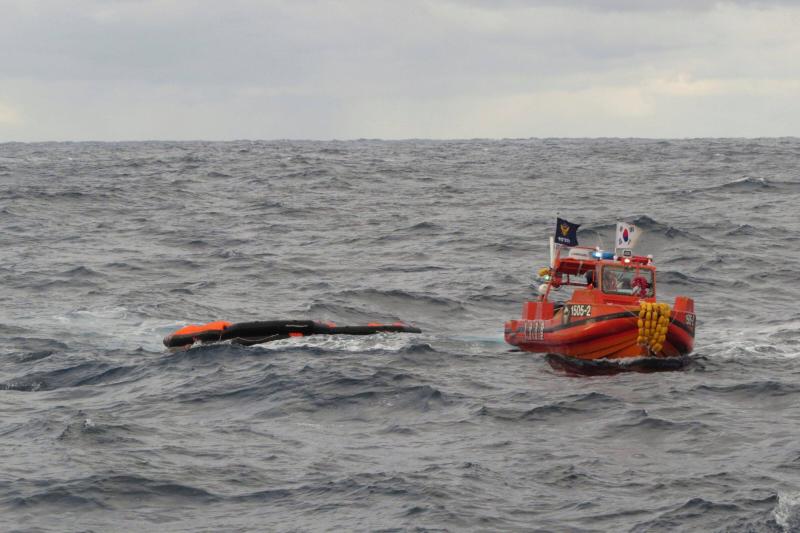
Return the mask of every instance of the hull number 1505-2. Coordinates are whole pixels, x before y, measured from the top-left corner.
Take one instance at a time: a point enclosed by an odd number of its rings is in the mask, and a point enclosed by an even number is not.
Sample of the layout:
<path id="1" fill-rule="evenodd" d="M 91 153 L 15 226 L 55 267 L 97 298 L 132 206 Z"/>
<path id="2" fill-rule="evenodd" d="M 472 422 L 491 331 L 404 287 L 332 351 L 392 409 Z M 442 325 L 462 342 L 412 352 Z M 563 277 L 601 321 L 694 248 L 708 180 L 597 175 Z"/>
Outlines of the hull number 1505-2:
<path id="1" fill-rule="evenodd" d="M 570 319 L 570 317 L 591 317 L 591 305 L 585 304 L 569 304 L 565 305 L 563 313 L 564 322 L 568 322 Z"/>

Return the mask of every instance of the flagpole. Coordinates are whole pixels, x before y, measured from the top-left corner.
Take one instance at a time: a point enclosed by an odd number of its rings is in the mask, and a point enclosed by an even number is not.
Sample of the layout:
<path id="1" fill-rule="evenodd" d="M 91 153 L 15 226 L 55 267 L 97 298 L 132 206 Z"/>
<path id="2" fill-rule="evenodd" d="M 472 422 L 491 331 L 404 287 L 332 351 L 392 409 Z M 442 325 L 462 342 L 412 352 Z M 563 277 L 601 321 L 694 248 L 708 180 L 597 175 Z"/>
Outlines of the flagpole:
<path id="1" fill-rule="evenodd" d="M 551 269 L 555 268 L 556 248 L 555 239 L 552 233 L 549 238 L 550 261 L 550 265 Z M 559 216 L 559 212 L 557 209 L 556 214 L 556 220 L 558 223 Z M 560 250 L 560 244 L 559 247 Z"/>

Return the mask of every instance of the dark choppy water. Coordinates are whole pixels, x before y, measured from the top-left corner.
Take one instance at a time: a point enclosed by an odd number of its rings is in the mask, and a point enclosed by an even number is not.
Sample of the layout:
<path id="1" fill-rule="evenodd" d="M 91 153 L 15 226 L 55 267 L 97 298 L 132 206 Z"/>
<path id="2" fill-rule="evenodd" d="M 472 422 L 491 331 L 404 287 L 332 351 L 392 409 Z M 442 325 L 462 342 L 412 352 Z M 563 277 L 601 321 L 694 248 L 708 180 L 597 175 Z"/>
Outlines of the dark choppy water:
<path id="1" fill-rule="evenodd" d="M 800 326 L 799 249 L 800 139 L 763 140 L 543 140 L 438 142 L 277 142 L 0 145 L 0 514 L 3 531 L 164 531 L 351 530 L 791 531 L 800 528 Z M 575 378 L 556 373 L 536 355 L 509 351 L 502 339 L 503 321 L 519 315 L 533 269 L 546 263 L 546 241 L 556 211 L 582 226 L 581 244 L 609 243 L 615 220 L 626 217 L 645 229 L 640 251 L 654 253 L 661 268 L 661 296 L 694 295 L 699 319 L 695 363 L 682 372 Z M 424 335 L 300 339 L 253 347 L 217 345 L 170 355 L 160 344 L 164 334 L 191 321 L 295 318 L 329 319 L 341 323 L 404 319 L 424 328 Z"/>

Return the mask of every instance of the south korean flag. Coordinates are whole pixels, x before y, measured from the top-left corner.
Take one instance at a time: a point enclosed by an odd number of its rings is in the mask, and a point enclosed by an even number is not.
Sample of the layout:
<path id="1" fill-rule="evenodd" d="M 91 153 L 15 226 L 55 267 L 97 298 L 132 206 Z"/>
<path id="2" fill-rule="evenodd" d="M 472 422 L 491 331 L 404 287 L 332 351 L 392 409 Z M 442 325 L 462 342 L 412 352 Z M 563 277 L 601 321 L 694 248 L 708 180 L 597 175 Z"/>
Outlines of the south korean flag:
<path id="1" fill-rule="evenodd" d="M 618 222 L 616 231 L 615 246 L 618 249 L 632 249 L 634 246 L 641 232 L 638 228 L 632 224 L 622 222 Z"/>

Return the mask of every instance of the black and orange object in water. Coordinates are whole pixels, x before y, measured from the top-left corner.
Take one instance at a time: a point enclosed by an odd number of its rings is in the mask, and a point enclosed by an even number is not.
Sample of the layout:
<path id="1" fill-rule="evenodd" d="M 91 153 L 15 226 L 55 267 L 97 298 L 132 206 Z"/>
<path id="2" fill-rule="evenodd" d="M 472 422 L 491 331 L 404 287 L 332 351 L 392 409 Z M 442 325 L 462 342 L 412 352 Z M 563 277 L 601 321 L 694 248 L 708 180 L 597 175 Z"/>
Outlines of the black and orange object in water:
<path id="1" fill-rule="evenodd" d="M 274 321 L 259 321 L 235 323 L 224 321 L 215 321 L 200 325 L 193 324 L 180 329 L 166 336 L 162 342 L 169 348 L 189 348 L 196 342 L 205 343 L 226 341 L 246 345 L 251 345 L 289 338 L 323 334 L 330 335 L 340 334 L 349 335 L 367 335 L 385 332 L 421 333 L 420 329 L 402 322 L 397 322 L 389 324 L 377 323 L 355 326 L 338 326 L 334 323 L 306 320 L 278 320 Z"/>

